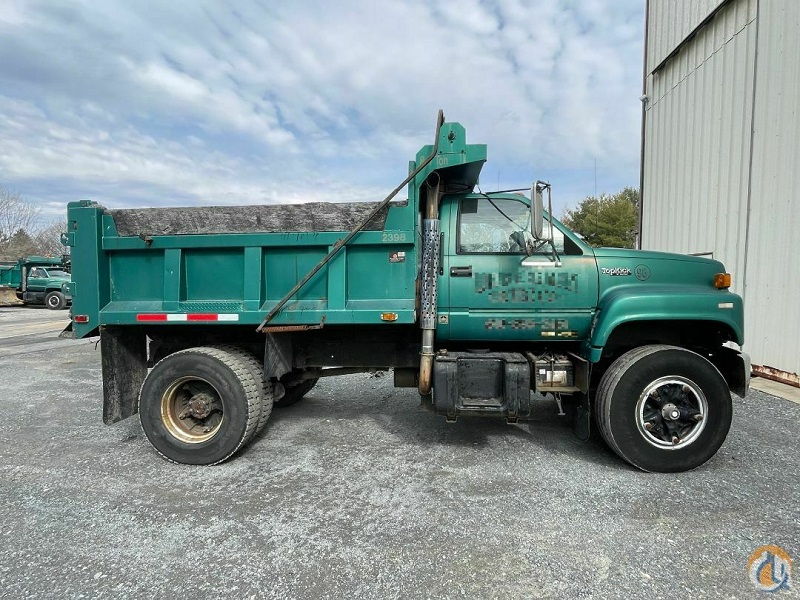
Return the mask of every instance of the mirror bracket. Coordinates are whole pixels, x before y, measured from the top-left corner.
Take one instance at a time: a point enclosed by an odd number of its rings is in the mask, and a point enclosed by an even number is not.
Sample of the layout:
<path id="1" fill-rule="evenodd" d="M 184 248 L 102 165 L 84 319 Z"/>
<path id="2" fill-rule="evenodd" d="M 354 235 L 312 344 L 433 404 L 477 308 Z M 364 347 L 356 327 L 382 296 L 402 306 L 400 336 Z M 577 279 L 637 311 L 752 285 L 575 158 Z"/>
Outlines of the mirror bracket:
<path id="1" fill-rule="evenodd" d="M 538 180 L 532 185 L 531 196 L 531 228 L 534 239 L 539 243 L 539 248 L 543 245 L 549 245 L 552 251 L 553 261 L 559 262 L 559 257 L 555 244 L 553 230 L 554 232 L 551 188 L 551 184 L 544 181 Z M 546 237 L 543 231 L 544 227 L 543 208 L 543 193 L 546 189 L 548 197 L 548 223 L 549 229 Z"/>

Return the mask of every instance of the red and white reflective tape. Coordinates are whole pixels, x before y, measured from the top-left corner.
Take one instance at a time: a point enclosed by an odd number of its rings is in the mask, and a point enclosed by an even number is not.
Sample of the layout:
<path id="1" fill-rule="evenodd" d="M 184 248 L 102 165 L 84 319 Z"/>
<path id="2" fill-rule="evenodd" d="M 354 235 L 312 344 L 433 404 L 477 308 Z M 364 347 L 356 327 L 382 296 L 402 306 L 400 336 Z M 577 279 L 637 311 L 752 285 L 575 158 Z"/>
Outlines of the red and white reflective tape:
<path id="1" fill-rule="evenodd" d="M 239 320 L 239 314 L 211 313 L 140 313 L 136 315 L 136 320 L 140 322 L 184 322 L 188 321 L 197 322 L 234 322 Z"/>

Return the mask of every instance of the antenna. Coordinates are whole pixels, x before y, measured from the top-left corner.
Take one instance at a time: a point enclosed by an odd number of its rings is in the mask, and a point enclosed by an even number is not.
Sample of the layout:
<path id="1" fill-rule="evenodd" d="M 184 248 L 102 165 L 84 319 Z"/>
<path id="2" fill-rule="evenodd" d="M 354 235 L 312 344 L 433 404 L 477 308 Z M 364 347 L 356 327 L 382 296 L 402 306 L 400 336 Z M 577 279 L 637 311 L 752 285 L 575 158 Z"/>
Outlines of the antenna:
<path id="1" fill-rule="evenodd" d="M 599 235 L 599 212 L 600 206 L 599 199 L 597 193 L 597 161 L 595 155 L 594 160 L 594 197 L 596 205 L 595 218 L 595 236 Z"/>

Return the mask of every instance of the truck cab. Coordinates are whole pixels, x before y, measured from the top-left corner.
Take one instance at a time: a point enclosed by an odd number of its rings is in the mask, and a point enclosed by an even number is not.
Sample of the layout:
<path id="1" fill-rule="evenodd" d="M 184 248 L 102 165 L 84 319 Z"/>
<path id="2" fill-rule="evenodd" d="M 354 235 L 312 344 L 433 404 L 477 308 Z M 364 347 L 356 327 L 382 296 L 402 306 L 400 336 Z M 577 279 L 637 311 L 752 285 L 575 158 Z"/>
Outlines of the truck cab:
<path id="1" fill-rule="evenodd" d="M 48 309 L 59 310 L 67 307 L 71 298 L 67 285 L 70 281 L 70 274 L 59 266 L 41 266 L 33 265 L 28 268 L 25 290 L 18 292 L 18 297 L 27 303 L 40 303 L 45 305 Z"/>
<path id="2" fill-rule="evenodd" d="M 443 224 L 438 312 L 437 339 L 452 341 L 520 342 L 573 347 L 595 363 L 626 339 L 632 344 L 637 331 L 659 329 L 658 337 L 676 342 L 696 336 L 712 347 L 728 342 L 743 343 L 743 306 L 741 298 L 728 290 L 730 281 L 721 262 L 706 258 L 669 253 L 612 248 L 592 248 L 580 236 L 544 212 L 546 238 L 527 248 L 523 240 L 531 238 L 530 200 L 522 195 L 497 194 L 444 196 L 441 215 Z M 624 325 L 624 335 L 617 329 Z"/>
<path id="3" fill-rule="evenodd" d="M 598 272 L 593 250 L 558 221 L 553 219 L 553 244 L 541 243 L 529 250 L 525 240 L 530 237 L 531 220 L 529 200 L 522 195 L 464 195 L 444 196 L 441 211 L 443 243 L 437 338 L 444 340 L 464 340 L 549 342 L 586 340 L 598 303 Z"/>
<path id="4" fill-rule="evenodd" d="M 69 286 L 71 276 L 67 269 L 67 261 L 60 257 L 52 257 L 29 256 L 0 268 L 2 276 L 2 284 L 16 288 L 16 297 L 26 304 L 42 304 L 52 310 L 66 309 L 71 302 Z"/>

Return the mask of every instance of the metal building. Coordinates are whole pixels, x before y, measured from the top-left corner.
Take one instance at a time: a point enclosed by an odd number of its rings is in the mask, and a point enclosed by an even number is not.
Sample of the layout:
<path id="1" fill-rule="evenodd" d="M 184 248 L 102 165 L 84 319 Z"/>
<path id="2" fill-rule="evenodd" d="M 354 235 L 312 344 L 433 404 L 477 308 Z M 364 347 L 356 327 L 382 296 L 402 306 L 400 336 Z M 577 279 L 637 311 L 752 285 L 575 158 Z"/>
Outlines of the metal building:
<path id="1" fill-rule="evenodd" d="M 641 248 L 713 255 L 733 274 L 734 290 L 745 298 L 745 344 L 757 371 L 800 386 L 800 134 L 800 0 L 648 0 L 646 12 L 642 148 L 642 194 L 640 242 Z"/>

